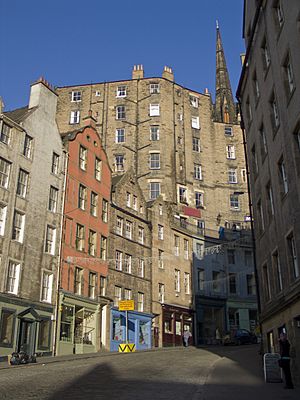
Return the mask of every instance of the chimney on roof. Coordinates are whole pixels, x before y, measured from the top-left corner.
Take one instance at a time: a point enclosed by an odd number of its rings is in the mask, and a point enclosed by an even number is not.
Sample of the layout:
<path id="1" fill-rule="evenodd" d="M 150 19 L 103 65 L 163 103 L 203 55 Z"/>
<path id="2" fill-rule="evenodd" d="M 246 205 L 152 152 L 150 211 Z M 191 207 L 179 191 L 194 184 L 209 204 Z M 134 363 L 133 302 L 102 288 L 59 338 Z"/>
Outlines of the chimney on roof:
<path id="1" fill-rule="evenodd" d="M 37 81 L 32 84 L 31 85 L 30 97 L 29 102 L 29 109 L 34 107 L 38 107 L 44 111 L 47 114 L 51 115 L 51 118 L 55 118 L 57 101 L 57 95 L 52 87 L 49 82 L 42 77 L 40 77 Z"/>
<path id="2" fill-rule="evenodd" d="M 84 126 L 91 126 L 96 129 L 96 124 L 97 120 L 93 117 L 92 112 L 92 110 L 89 110 L 88 113 L 88 115 L 82 119 Z"/>
<path id="3" fill-rule="evenodd" d="M 208 88 L 205 88 L 204 93 L 206 96 L 210 96 L 210 92 L 209 92 Z"/>
<path id="4" fill-rule="evenodd" d="M 132 72 L 132 79 L 143 79 L 144 77 L 144 72 L 143 65 L 134 65 Z"/>
<path id="5" fill-rule="evenodd" d="M 174 81 L 174 75 L 171 67 L 165 66 L 162 74 L 162 77 L 171 81 Z"/>
<path id="6" fill-rule="evenodd" d="M 0 115 L 4 110 L 4 103 L 1 96 L 0 97 Z"/>

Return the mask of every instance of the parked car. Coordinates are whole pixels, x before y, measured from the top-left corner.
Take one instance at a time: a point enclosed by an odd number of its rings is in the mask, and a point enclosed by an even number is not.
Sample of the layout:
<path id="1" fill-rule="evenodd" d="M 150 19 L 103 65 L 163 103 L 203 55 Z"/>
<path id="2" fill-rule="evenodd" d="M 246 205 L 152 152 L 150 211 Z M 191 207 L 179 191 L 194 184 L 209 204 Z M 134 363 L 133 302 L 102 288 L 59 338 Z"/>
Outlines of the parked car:
<path id="1" fill-rule="evenodd" d="M 233 344 L 236 345 L 258 343 L 257 337 L 255 334 L 245 329 L 237 329 L 237 330 L 230 332 L 229 332 L 224 336 L 222 341 L 223 341 L 224 346 L 225 345 Z"/>

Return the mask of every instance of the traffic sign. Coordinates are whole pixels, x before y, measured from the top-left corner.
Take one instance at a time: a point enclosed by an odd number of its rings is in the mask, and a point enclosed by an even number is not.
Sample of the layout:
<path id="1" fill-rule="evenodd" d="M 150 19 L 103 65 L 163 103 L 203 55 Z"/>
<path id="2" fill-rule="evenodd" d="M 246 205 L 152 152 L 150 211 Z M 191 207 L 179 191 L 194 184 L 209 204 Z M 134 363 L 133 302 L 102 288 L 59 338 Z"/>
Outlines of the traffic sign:
<path id="1" fill-rule="evenodd" d="M 122 343 L 124 344 L 119 344 L 119 352 L 125 353 L 128 352 L 135 352 L 135 344 L 133 343 Z"/>

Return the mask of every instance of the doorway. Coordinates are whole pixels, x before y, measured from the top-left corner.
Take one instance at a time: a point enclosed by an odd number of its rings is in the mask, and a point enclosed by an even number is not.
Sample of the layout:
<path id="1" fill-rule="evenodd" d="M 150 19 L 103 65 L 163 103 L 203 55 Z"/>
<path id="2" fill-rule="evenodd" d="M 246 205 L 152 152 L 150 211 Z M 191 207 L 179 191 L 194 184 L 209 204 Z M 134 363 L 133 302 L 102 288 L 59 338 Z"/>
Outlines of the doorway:
<path id="1" fill-rule="evenodd" d="M 20 322 L 19 340 L 18 345 L 18 352 L 23 351 L 27 353 L 28 355 L 32 355 L 34 353 L 35 339 L 35 326 L 34 321 L 25 319 L 21 319 Z"/>

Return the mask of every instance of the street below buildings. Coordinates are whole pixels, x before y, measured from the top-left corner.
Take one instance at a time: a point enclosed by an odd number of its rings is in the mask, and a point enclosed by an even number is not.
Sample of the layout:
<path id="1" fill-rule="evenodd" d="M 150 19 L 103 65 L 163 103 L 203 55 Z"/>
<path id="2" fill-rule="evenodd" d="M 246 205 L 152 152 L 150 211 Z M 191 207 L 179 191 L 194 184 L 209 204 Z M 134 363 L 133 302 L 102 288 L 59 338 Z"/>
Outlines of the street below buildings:
<path id="1" fill-rule="evenodd" d="M 38 364 L 3 368 L 5 364 L 0 362 L 0 400 L 7 400 L 70 400 L 130 400 L 222 400 L 247 400 L 260 399 L 267 400 L 300 399 L 300 392 L 298 386 L 293 390 L 285 390 L 282 383 L 265 383 L 263 379 L 263 372 L 257 345 L 245 345 L 243 346 L 218 346 L 206 348 L 173 348 L 127 354 L 109 353 L 79 357 L 38 358 Z"/>

